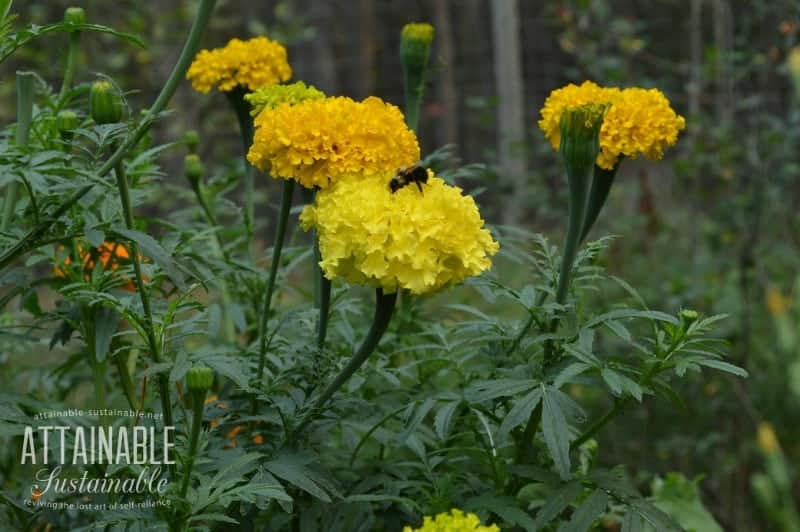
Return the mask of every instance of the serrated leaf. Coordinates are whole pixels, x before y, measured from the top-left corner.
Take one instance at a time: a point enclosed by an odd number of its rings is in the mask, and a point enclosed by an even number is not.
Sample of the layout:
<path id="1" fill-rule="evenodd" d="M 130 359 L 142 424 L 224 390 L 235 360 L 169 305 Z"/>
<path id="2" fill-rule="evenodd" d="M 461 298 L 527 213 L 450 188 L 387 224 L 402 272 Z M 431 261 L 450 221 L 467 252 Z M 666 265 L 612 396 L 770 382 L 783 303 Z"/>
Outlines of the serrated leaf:
<path id="1" fill-rule="evenodd" d="M 747 371 L 735 365 L 722 361 L 714 359 L 696 359 L 692 361 L 699 365 L 716 369 L 730 373 L 740 377 L 748 377 L 749 375 Z"/>
<path id="2" fill-rule="evenodd" d="M 414 433 L 416 429 L 435 405 L 437 400 L 430 398 L 428 398 L 419 406 L 415 409 L 414 413 L 402 433 L 398 437 L 397 441 L 398 445 L 404 444 L 407 439 Z"/>
<path id="3" fill-rule="evenodd" d="M 518 426 L 522 424 L 529 419 L 530 415 L 539 403 L 542 397 L 542 393 L 541 388 L 537 387 L 521 399 L 517 400 L 504 419 L 498 431 L 498 435 L 505 435 Z"/>
<path id="4" fill-rule="evenodd" d="M 641 515 L 633 511 L 628 511 L 623 520 L 622 525 L 621 532 L 643 532 L 644 523 Z"/>
<path id="5" fill-rule="evenodd" d="M 100 307 L 96 309 L 94 317 L 95 323 L 95 344 L 94 348 L 96 361 L 100 363 L 104 362 L 107 356 L 112 339 L 118 328 L 120 317 L 118 313 L 113 309 L 108 307 Z"/>
<path id="6" fill-rule="evenodd" d="M 539 384 L 537 381 L 526 379 L 498 379 L 494 380 L 474 382 L 465 392 L 465 396 L 470 403 L 476 403 L 500 397 L 511 396 L 521 393 L 526 392 Z"/>
<path id="7" fill-rule="evenodd" d="M 562 532 L 586 532 L 600 515 L 606 510 L 609 502 L 609 497 L 603 490 L 596 490 L 577 508 L 569 522 L 562 524 L 557 531 Z"/>
<path id="8" fill-rule="evenodd" d="M 570 475 L 571 465 L 569 453 L 569 429 L 564 412 L 552 389 L 546 388 L 543 393 L 542 429 L 546 445 L 555 465 L 557 472 L 562 479 L 568 479 Z"/>
<path id="9" fill-rule="evenodd" d="M 280 457 L 277 459 L 266 463 L 264 467 L 277 477 L 282 479 L 297 487 L 324 502 L 331 503 L 331 498 L 319 485 L 314 479 L 315 474 L 298 461 L 295 460 L 290 457 Z"/>
<path id="10" fill-rule="evenodd" d="M 434 418 L 434 430 L 441 440 L 446 440 L 448 437 L 453 418 L 461 405 L 461 401 L 453 401 L 446 404 L 437 411 Z"/>
<path id="11" fill-rule="evenodd" d="M 562 512 L 570 504 L 582 493 L 583 489 L 580 483 L 576 482 L 569 482 L 547 498 L 547 502 L 537 513 L 535 522 L 537 530 L 543 528 Z"/>
<path id="12" fill-rule="evenodd" d="M 123 237 L 135 242 L 139 245 L 141 253 L 146 257 L 152 260 L 162 268 L 175 285 L 183 291 L 186 289 L 183 276 L 179 270 L 177 265 L 167 251 L 153 238 L 149 235 L 135 230 L 130 230 L 119 227 L 115 227 L 114 232 Z"/>

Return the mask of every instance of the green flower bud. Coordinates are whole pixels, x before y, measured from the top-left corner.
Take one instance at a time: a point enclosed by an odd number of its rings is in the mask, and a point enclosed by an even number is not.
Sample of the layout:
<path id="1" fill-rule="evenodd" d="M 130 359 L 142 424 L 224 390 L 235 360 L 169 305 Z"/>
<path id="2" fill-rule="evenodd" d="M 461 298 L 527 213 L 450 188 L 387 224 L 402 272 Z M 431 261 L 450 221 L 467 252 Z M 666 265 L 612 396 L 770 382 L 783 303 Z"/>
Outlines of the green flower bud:
<path id="1" fill-rule="evenodd" d="M 184 159 L 184 173 L 187 179 L 192 185 L 194 187 L 196 187 L 200 179 L 204 173 L 204 166 L 200 158 L 195 154 L 187 154 Z"/>
<path id="2" fill-rule="evenodd" d="M 190 153 L 192 154 L 196 153 L 199 143 L 199 136 L 197 132 L 193 130 L 185 132 L 183 139 Z"/>
<path id="3" fill-rule="evenodd" d="M 411 23 L 404 26 L 401 35 L 400 57 L 403 66 L 406 106 L 406 121 L 412 129 L 416 129 L 418 121 L 419 111 L 424 91 L 431 46 L 434 34 L 434 29 L 432 25 L 425 23 Z"/>
<path id="4" fill-rule="evenodd" d="M 64 17 L 64 22 L 72 24 L 85 24 L 87 19 L 84 9 L 80 7 L 69 7 L 65 10 Z"/>
<path id="5" fill-rule="evenodd" d="M 214 377 L 214 373 L 212 369 L 203 365 L 196 365 L 188 370 L 186 376 L 186 381 L 187 387 L 190 392 L 205 392 L 212 388 Z"/>
<path id="6" fill-rule="evenodd" d="M 599 135 L 607 105 L 593 104 L 589 104 L 565 110 L 561 116 L 560 125 L 561 142 L 560 147 L 560 152 L 566 167 L 568 176 L 583 176 L 592 175 L 596 159 L 600 149 L 599 144 Z"/>
<path id="7" fill-rule="evenodd" d="M 687 309 L 683 309 L 680 313 L 680 317 L 684 330 L 686 330 L 697 320 L 699 316 L 698 312 L 693 310 Z"/>
<path id="8" fill-rule="evenodd" d="M 102 80 L 93 83 L 90 90 L 89 103 L 90 115 L 96 123 L 101 124 L 115 123 L 120 122 L 122 115 L 122 104 L 120 96 L 116 88 L 108 81 Z"/>
<path id="9" fill-rule="evenodd" d="M 78 114 L 71 110 L 61 110 L 56 117 L 56 127 L 59 132 L 68 132 L 77 128 L 79 124 Z"/>

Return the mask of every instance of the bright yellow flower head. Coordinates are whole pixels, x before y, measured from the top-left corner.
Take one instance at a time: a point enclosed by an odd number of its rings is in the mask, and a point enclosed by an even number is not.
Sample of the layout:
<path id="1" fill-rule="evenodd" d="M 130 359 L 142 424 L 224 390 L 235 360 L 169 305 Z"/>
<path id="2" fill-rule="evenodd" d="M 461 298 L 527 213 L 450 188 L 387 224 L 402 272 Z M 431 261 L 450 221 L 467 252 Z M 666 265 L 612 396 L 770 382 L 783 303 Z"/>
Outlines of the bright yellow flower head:
<path id="1" fill-rule="evenodd" d="M 284 105 L 271 109 L 266 109 L 256 116 L 254 140 L 247 157 L 251 164 L 262 170 L 268 170 L 274 178 L 294 179 L 307 188 L 324 188 L 341 178 L 355 178 L 392 172 L 415 163 L 421 157 L 416 135 L 407 126 L 400 109 L 374 96 L 358 102 L 344 96 L 305 101 L 295 106 Z"/>
<path id="2" fill-rule="evenodd" d="M 306 207 L 299 217 L 304 229 L 317 228 L 322 259 L 320 265 L 328 279 L 341 278 L 352 284 L 365 284 L 393 292 L 402 287 L 416 294 L 425 294 L 460 282 L 470 276 L 477 275 L 491 267 L 490 257 L 500 248 L 487 230 L 472 197 L 463 195 L 460 188 L 448 185 L 428 170 L 428 183 L 422 185 L 422 194 L 413 183 L 392 193 L 389 188 L 391 174 L 359 180 L 345 179 L 318 193 L 314 204 Z"/>
<path id="3" fill-rule="evenodd" d="M 421 527 L 413 529 L 409 526 L 404 527 L 403 532 L 500 532 L 498 525 L 482 526 L 477 515 L 470 513 L 465 513 L 457 508 L 450 511 L 452 512 L 441 513 L 433 517 L 425 516 Z"/>
<path id="4" fill-rule="evenodd" d="M 266 85 L 272 85 L 289 80 L 293 72 L 287 61 L 287 50 L 279 43 L 262 36 L 244 41 L 234 38 L 225 47 L 212 50 L 201 50 L 196 56 L 187 73 L 187 77 L 191 82 L 194 89 L 205 94 L 215 87 L 222 92 L 228 92 L 238 87 L 254 90 Z"/>
<path id="5" fill-rule="evenodd" d="M 253 92 L 244 96 L 245 100 L 252 106 L 251 115 L 255 116 L 265 109 L 273 109 L 285 103 L 291 105 L 296 105 L 304 101 L 314 99 L 321 99 L 325 97 L 324 93 L 313 86 L 307 85 L 303 81 L 298 81 L 291 84 L 270 85 L 258 88 Z"/>
<path id="6" fill-rule="evenodd" d="M 597 159 L 597 165 L 608 170 L 613 169 L 622 156 L 635 158 L 641 155 L 649 159 L 657 160 L 662 158 L 664 148 L 675 144 L 680 131 L 685 128 L 685 120 L 672 109 L 668 100 L 661 91 L 654 89 L 628 88 L 624 89 L 600 87 L 589 80 L 579 86 L 571 84 L 552 92 L 541 110 L 540 128 L 556 150 L 560 147 L 559 121 L 564 110 L 588 104 L 609 104 L 600 133 L 600 152 Z"/>

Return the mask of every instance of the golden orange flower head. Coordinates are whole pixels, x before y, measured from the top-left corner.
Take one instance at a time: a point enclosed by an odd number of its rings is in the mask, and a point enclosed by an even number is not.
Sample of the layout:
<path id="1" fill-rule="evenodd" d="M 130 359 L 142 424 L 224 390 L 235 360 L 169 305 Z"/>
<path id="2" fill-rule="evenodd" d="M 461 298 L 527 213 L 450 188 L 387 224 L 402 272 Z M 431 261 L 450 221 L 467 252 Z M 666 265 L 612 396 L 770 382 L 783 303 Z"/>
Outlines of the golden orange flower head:
<path id="1" fill-rule="evenodd" d="M 539 126 L 555 150 L 559 150 L 560 144 L 559 122 L 565 110 L 590 104 L 608 105 L 600 132 L 600 150 L 595 164 L 610 171 L 617 165 L 621 157 L 636 158 L 640 155 L 652 160 L 662 159 L 664 148 L 675 144 L 679 134 L 685 127 L 685 119 L 674 111 L 665 95 L 657 89 L 629 88 L 623 89 L 602 87 L 589 80 L 579 86 L 572 84 L 553 91 L 546 100 L 541 112 Z"/>
<path id="2" fill-rule="evenodd" d="M 223 92 L 229 92 L 238 87 L 252 91 L 266 85 L 272 85 L 286 81 L 291 78 L 292 70 L 288 62 L 286 49 L 283 45 L 264 36 L 261 36 L 244 41 L 236 38 L 230 40 L 225 47 L 211 50 L 204 49 L 197 54 L 187 73 L 187 77 L 196 91 L 207 94 L 214 87 Z"/>
<path id="3" fill-rule="evenodd" d="M 272 109 L 266 108 L 256 116 L 254 139 L 247 156 L 249 162 L 259 169 L 269 171 L 273 178 L 293 179 L 306 188 L 325 188 L 337 180 L 349 178 L 356 179 L 389 172 L 414 164 L 421 157 L 416 135 L 407 126 L 402 112 L 396 107 L 376 97 L 369 97 L 359 103 L 345 96 L 304 100 L 296 105 L 280 105 Z"/>

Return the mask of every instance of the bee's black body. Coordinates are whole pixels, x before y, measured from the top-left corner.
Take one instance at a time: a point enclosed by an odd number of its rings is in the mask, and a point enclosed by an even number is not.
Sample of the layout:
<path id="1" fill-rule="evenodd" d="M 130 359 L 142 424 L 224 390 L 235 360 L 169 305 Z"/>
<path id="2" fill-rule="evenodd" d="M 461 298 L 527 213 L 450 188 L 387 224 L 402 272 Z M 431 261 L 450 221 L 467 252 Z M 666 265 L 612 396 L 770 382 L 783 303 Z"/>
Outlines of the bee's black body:
<path id="1" fill-rule="evenodd" d="M 396 175 L 390 180 L 389 187 L 392 193 L 396 192 L 400 189 L 414 182 L 421 193 L 422 193 L 422 184 L 428 182 L 428 172 L 424 167 L 417 165 L 412 165 L 410 167 L 399 169 Z"/>

